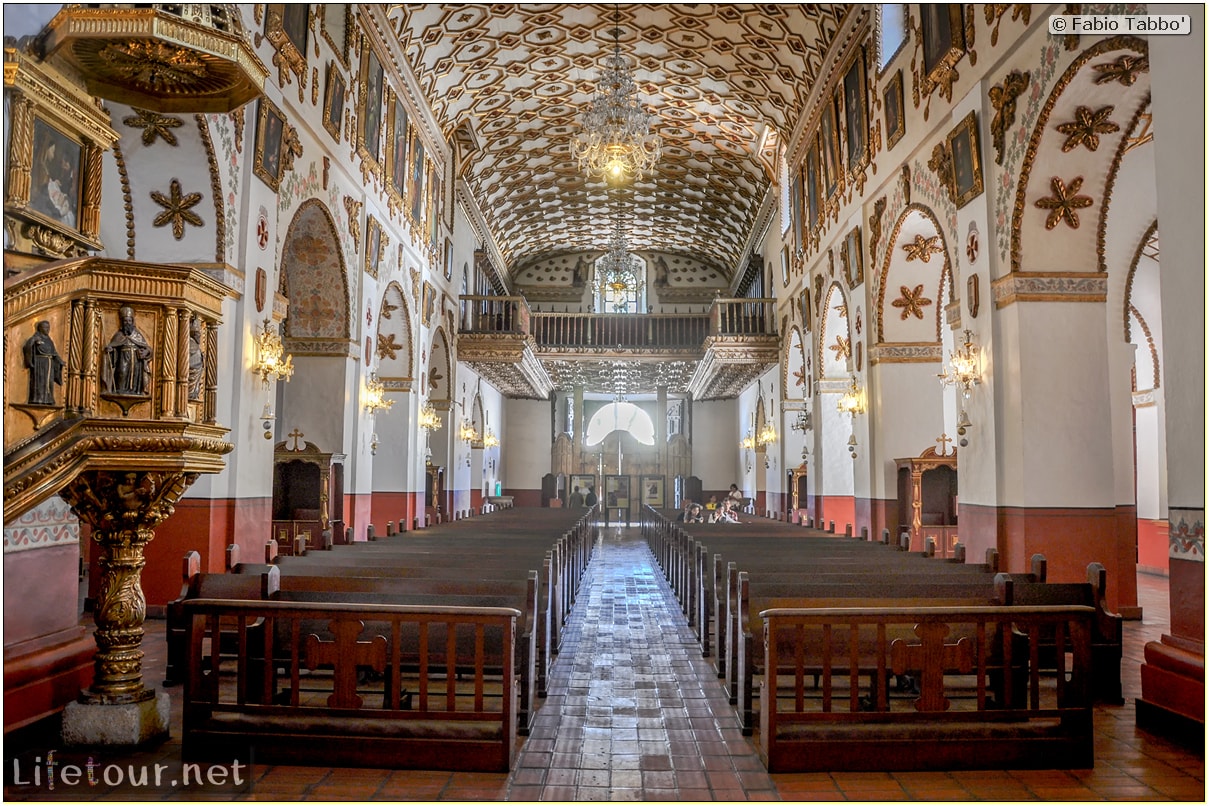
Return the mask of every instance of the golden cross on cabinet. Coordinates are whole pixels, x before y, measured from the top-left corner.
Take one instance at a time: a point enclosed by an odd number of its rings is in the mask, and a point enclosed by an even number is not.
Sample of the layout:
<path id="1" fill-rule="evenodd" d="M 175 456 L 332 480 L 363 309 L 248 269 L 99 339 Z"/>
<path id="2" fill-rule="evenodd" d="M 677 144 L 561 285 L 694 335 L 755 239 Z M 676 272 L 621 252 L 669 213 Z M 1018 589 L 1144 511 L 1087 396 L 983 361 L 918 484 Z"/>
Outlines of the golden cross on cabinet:
<path id="1" fill-rule="evenodd" d="M 953 439 L 948 437 L 943 431 L 941 437 L 934 441 L 941 445 L 941 449 L 940 455 L 944 456 L 948 455 L 948 444 L 953 442 Z"/>
<path id="2" fill-rule="evenodd" d="M 293 431 L 286 436 L 294 439 L 294 446 L 289 450 L 296 452 L 302 451 L 299 445 L 299 441 L 304 435 L 296 426 Z"/>

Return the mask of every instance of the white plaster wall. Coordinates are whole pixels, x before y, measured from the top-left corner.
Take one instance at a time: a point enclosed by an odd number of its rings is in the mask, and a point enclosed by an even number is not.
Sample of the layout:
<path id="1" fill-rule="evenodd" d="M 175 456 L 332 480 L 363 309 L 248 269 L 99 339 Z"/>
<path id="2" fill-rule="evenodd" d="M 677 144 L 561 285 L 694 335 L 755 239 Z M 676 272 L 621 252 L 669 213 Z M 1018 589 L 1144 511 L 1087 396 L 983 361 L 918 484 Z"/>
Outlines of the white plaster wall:
<path id="1" fill-rule="evenodd" d="M 506 399 L 503 404 L 503 416 L 507 426 L 506 435 L 499 426 L 493 424 L 504 448 L 502 458 L 503 474 L 501 478 L 506 488 L 517 489 L 540 489 L 542 477 L 550 471 L 552 440 L 550 424 L 550 404 L 547 400 Z"/>
<path id="2" fill-rule="evenodd" d="M 879 363 L 872 368 L 870 375 L 869 403 L 870 414 L 864 418 L 872 424 L 871 449 L 864 451 L 872 467 L 872 497 L 890 499 L 897 498 L 896 459 L 917 456 L 928 447 L 941 448 L 934 440 L 939 438 L 944 428 L 942 389 L 935 376 L 939 366 L 933 363 Z"/>
<path id="3" fill-rule="evenodd" d="M 738 484 L 747 496 L 754 495 L 754 474 L 750 482 L 743 478 L 742 453 L 739 443 L 746 429 L 741 433 L 736 424 L 740 421 L 747 422 L 740 413 L 739 400 L 692 402 L 692 473 L 700 478 L 704 489 L 727 489 L 731 483 Z M 754 387 L 750 397 L 754 401 Z"/>
<path id="4" fill-rule="evenodd" d="M 1153 47 L 1150 53 L 1156 140 L 1162 144 L 1155 157 L 1160 227 L 1163 238 L 1162 318 L 1166 335 L 1163 344 L 1162 362 L 1166 372 L 1165 390 L 1168 500 L 1172 508 L 1203 510 L 1205 502 L 1205 245 L 1205 10 L 1203 6 L 1166 4 L 1149 5 L 1149 12 L 1192 14 L 1191 35 L 1163 38 L 1163 47 Z"/>
<path id="5" fill-rule="evenodd" d="M 1135 421 L 1137 445 L 1137 516 L 1141 519 L 1166 519 L 1167 513 L 1166 478 L 1167 474 L 1164 426 L 1162 419 L 1163 405 L 1156 400 L 1156 404 L 1135 409 Z M 1156 397 L 1161 397 L 1161 393 L 1156 393 Z"/>
<path id="6" fill-rule="evenodd" d="M 1024 480 L 1019 498 L 1008 496 L 999 504 L 1036 507 L 1112 507 L 1115 503 L 1114 454 L 1111 439 L 1112 417 L 1106 392 L 1109 388 L 1107 348 L 1102 339 L 1104 308 L 1098 303 L 1047 303 L 1013 304 L 1021 328 L 1016 339 L 1028 361 L 1021 369 L 1019 385 L 1012 384 L 1009 400 L 1013 404 L 1005 416 L 1020 419 L 1020 441 L 1008 448 L 1007 463 L 1020 462 Z"/>

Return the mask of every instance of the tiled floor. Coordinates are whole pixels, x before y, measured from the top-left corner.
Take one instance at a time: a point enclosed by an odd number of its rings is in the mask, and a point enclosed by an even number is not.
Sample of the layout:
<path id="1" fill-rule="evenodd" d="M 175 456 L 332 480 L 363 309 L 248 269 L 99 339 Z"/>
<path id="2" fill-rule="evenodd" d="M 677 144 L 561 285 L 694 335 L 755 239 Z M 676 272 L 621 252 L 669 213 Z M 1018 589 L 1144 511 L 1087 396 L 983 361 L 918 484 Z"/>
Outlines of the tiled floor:
<path id="1" fill-rule="evenodd" d="M 742 736 L 710 663 L 702 659 L 687 624 L 635 529 L 607 529 L 571 619 L 551 677 L 550 690 L 511 775 L 254 765 L 241 787 L 131 787 L 126 779 L 122 784 L 47 788 L 45 779 L 33 784 L 34 768 L 56 744 L 53 730 L 32 730 L 8 737 L 5 749 L 6 800 L 160 800 L 245 799 L 283 801 L 362 800 L 464 801 L 469 800 L 666 800 L 921 801 L 1157 800 L 1205 802 L 1203 756 L 1135 728 L 1133 699 L 1140 694 L 1139 668 L 1143 644 L 1167 629 L 1167 580 L 1143 576 L 1138 579 L 1145 620 L 1126 623 L 1123 674 L 1127 705 L 1096 709 L 1096 765 L 1093 770 L 999 771 L 916 773 L 825 773 L 768 775 L 750 740 Z M 166 780 L 181 770 L 179 697 L 174 699 L 171 739 L 153 749 L 111 757 L 95 753 L 97 765 L 163 765 Z M 159 681 L 163 670 L 162 622 L 148 622 L 146 680 Z M 59 763 L 83 762 L 81 751 L 59 750 Z M 13 786 L 17 773 L 26 786 Z"/>

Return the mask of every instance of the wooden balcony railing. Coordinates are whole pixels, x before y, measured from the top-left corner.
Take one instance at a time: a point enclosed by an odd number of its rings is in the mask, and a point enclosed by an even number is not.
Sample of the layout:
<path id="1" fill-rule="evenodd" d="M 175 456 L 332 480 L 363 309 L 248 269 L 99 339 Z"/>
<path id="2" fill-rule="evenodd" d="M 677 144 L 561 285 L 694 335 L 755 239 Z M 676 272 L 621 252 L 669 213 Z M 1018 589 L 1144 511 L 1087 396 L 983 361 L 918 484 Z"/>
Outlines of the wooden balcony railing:
<path id="1" fill-rule="evenodd" d="M 649 314 L 590 314 L 542 313 L 533 315 L 532 324 L 534 337 L 539 350 L 552 350 L 605 347 L 619 349 L 659 348 L 673 350 L 699 350 L 708 332 L 708 317 L 702 314 L 673 314 L 669 315 Z"/>
<path id="2" fill-rule="evenodd" d="M 532 336 L 539 352 L 586 349 L 662 349 L 676 351 L 695 351 L 703 349 L 707 338 L 738 336 L 776 336 L 775 299 L 766 298 L 716 299 L 708 312 L 703 314 L 631 314 L 531 313 L 523 297 L 463 296 L 461 300 L 461 333 L 492 333 Z"/>

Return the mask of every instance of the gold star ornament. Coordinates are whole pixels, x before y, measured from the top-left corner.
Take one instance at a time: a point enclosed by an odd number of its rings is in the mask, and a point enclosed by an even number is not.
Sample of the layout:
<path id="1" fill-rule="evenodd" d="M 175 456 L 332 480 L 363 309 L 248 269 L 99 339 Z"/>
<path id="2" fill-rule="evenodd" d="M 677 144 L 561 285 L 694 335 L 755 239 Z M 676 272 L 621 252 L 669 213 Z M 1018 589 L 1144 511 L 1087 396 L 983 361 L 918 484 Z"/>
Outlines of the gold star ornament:
<path id="1" fill-rule="evenodd" d="M 171 223 L 174 237 L 177 241 L 183 238 L 186 223 L 199 227 L 205 226 L 202 218 L 190 209 L 202 201 L 203 195 L 198 192 L 183 195 L 179 179 L 173 178 L 170 183 L 170 193 L 167 197 L 158 191 L 154 191 L 150 194 L 153 201 L 165 208 L 153 221 L 154 226 L 161 227 Z"/>
<path id="2" fill-rule="evenodd" d="M 1036 200 L 1035 206 L 1049 211 L 1046 221 L 1046 229 L 1053 230 L 1060 221 L 1064 221 L 1073 229 L 1079 229 L 1080 221 L 1077 210 L 1087 208 L 1093 204 L 1093 198 L 1077 194 L 1084 181 L 1082 175 L 1072 180 L 1069 188 L 1060 177 L 1053 177 L 1051 181 L 1052 196 Z"/>
<path id="3" fill-rule="evenodd" d="M 901 319 L 906 320 L 912 315 L 921 320 L 925 317 L 922 308 L 933 304 L 932 300 L 923 296 L 924 286 L 920 283 L 913 290 L 905 286 L 900 286 L 901 297 L 892 302 L 893 306 L 902 309 Z"/>
<path id="4" fill-rule="evenodd" d="M 1100 135 L 1114 133 L 1120 130 L 1119 125 L 1107 119 L 1114 110 L 1114 106 L 1106 106 L 1094 112 L 1089 107 L 1079 106 L 1076 111 L 1076 120 L 1058 125 L 1056 130 L 1068 136 L 1062 147 L 1063 152 L 1069 152 L 1081 145 L 1086 146 L 1089 151 L 1097 151 L 1100 141 Z"/>

